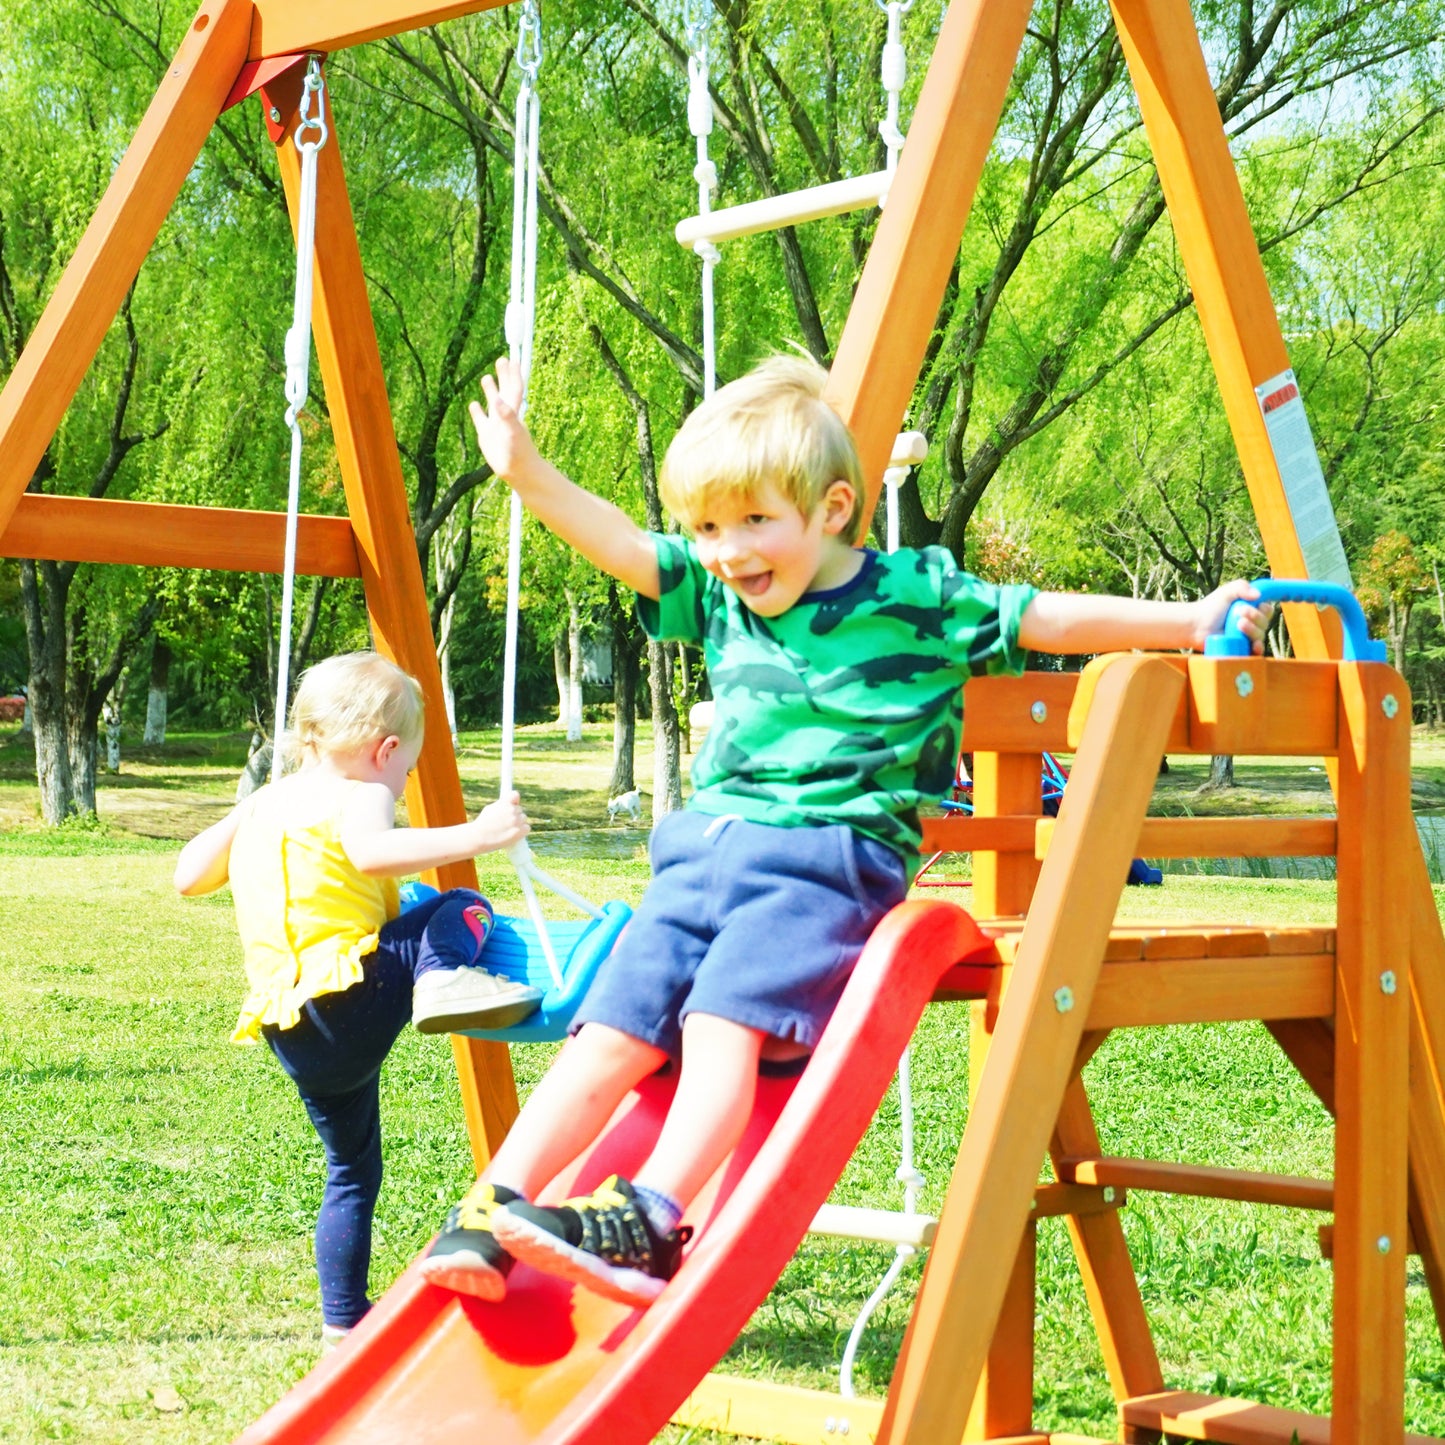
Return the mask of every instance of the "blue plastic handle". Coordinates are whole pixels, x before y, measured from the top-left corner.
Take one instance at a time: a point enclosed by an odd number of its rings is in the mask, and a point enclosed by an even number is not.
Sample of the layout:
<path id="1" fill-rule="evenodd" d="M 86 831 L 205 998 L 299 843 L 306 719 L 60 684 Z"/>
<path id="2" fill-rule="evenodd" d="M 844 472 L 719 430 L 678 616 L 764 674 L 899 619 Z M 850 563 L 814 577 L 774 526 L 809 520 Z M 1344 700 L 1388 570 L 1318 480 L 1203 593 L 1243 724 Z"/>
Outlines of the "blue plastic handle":
<path id="1" fill-rule="evenodd" d="M 1256 602 L 1292 602 L 1334 607 L 1340 615 L 1344 629 L 1344 661 L 1386 661 L 1386 643 L 1370 639 L 1367 621 L 1358 601 L 1348 589 L 1338 584 L 1300 579 L 1258 579 L 1253 584 L 1259 594 Z M 1204 651 L 1208 656 L 1247 656 L 1252 654 L 1252 642 L 1240 629 L 1240 615 L 1244 608 L 1256 604 L 1236 599 L 1229 608 L 1221 631 L 1207 638 Z"/>

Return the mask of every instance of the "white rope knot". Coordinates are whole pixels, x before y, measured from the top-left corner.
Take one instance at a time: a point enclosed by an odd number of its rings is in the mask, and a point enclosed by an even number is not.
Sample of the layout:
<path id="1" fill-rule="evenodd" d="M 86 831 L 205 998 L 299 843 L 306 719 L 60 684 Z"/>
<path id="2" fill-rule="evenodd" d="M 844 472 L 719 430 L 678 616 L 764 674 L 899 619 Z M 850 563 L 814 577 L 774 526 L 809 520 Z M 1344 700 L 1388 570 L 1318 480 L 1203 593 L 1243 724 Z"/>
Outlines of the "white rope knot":
<path id="1" fill-rule="evenodd" d="M 721 259 L 721 252 L 714 243 L 706 239 L 700 239 L 694 243 L 693 248 L 695 254 L 707 265 L 716 265 Z"/>
<path id="2" fill-rule="evenodd" d="M 718 177 L 715 164 L 709 159 L 699 160 L 693 169 L 693 178 L 698 185 L 711 193 L 718 189 Z"/>

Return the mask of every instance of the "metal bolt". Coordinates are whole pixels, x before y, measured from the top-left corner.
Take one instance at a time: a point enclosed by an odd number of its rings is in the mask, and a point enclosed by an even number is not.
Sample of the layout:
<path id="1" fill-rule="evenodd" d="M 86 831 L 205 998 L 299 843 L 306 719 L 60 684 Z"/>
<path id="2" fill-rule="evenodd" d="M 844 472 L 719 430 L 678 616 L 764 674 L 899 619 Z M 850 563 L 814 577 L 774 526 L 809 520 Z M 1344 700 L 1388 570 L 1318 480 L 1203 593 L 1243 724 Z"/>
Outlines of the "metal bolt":
<path id="1" fill-rule="evenodd" d="M 825 1433 L 832 1434 L 836 1432 L 837 1427 L 837 1423 L 833 1417 L 826 1417 L 824 1424 Z"/>
<path id="2" fill-rule="evenodd" d="M 281 113 L 279 107 L 273 106 L 269 110 L 269 117 L 272 123 L 279 123 L 281 120 Z"/>
<path id="3" fill-rule="evenodd" d="M 1377 1248 L 1380 1254 L 1386 1255 L 1390 1252 L 1392 1243 L 1390 1237 L 1382 1235 L 1377 1241 Z"/>
<path id="4" fill-rule="evenodd" d="M 1030 707 L 1030 717 L 1037 724 L 1041 724 L 1046 721 L 1049 712 L 1043 700 L 1035 700 Z"/>
<path id="5" fill-rule="evenodd" d="M 1397 979 L 1395 973 L 1390 970 L 1384 970 L 1380 976 L 1380 987 L 1383 994 L 1390 995 L 1395 994 L 1397 987 Z"/>
<path id="6" fill-rule="evenodd" d="M 1242 671 L 1236 675 L 1235 684 L 1237 693 L 1242 699 L 1250 696 L 1254 688 L 1253 678 L 1249 672 Z"/>
<path id="7" fill-rule="evenodd" d="M 1387 719 L 1393 719 L 1397 714 L 1399 706 L 1396 697 L 1392 694 L 1386 694 L 1381 701 L 1382 710 Z"/>
<path id="8" fill-rule="evenodd" d="M 850 1432 L 850 1422 L 845 1418 L 840 1421 L 838 1433 L 846 1437 Z"/>
<path id="9" fill-rule="evenodd" d="M 1057 1011 L 1062 1014 L 1071 1011 L 1074 1005 L 1074 998 L 1071 989 L 1067 986 L 1062 986 L 1055 991 L 1053 996 Z"/>
<path id="10" fill-rule="evenodd" d="M 1105 1203 L 1114 1203 L 1116 1199 L 1116 1189 L 1112 1186 L 1105 1186 L 1102 1192 L 1102 1196 Z"/>

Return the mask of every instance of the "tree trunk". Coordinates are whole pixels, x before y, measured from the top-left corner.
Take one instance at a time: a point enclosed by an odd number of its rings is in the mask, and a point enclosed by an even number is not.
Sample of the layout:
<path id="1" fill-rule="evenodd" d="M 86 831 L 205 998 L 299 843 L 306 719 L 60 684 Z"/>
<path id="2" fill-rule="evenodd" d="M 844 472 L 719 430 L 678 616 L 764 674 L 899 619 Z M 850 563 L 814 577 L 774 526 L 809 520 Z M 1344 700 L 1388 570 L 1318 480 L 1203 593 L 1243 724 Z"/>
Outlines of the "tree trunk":
<path id="1" fill-rule="evenodd" d="M 636 693 L 638 661 L 634 642 L 625 619 L 614 604 L 612 635 L 614 720 L 614 763 L 607 796 L 615 798 L 636 788 L 634 767 L 636 724 Z"/>
<path id="2" fill-rule="evenodd" d="M 25 616 L 29 662 L 27 695 L 32 712 L 37 779 L 42 816 L 46 823 L 55 827 L 76 811 L 66 724 L 67 633 L 65 625 L 65 596 L 68 586 L 63 576 L 49 576 L 42 594 L 39 572 L 54 569 L 55 563 L 20 561 L 22 599 Z"/>
<path id="3" fill-rule="evenodd" d="M 142 740 L 144 745 L 157 746 L 165 743 L 168 709 L 168 679 L 172 655 L 168 646 L 158 637 L 154 642 L 151 658 L 145 727 Z"/>
<path id="4" fill-rule="evenodd" d="M 554 638 L 553 652 L 554 670 L 557 692 L 557 726 L 562 729 L 567 727 L 570 712 L 569 673 L 565 636 L 560 631 Z"/>
<path id="5" fill-rule="evenodd" d="M 88 708 L 71 714 L 68 740 L 75 812 L 82 814 L 96 813 L 96 787 L 99 744 L 98 716 L 92 714 Z"/>
<path id="6" fill-rule="evenodd" d="M 1233 756 L 1227 755 L 1214 755 L 1211 759 L 1209 778 L 1200 791 L 1210 792 L 1235 787 Z"/>
<path id="7" fill-rule="evenodd" d="M 568 588 L 565 593 L 568 611 L 567 650 L 568 655 L 566 737 L 569 742 L 582 741 L 582 646 L 580 610 L 573 592 Z"/>
<path id="8" fill-rule="evenodd" d="M 654 746 L 653 823 L 682 806 L 680 735 L 672 691 L 672 657 L 670 647 L 665 643 L 649 642 L 648 651 Z"/>
<path id="9" fill-rule="evenodd" d="M 122 722 L 121 710 L 118 700 L 108 699 L 103 709 L 103 717 L 105 724 L 107 748 L 107 770 L 112 773 L 119 773 L 121 765 L 121 744 Z"/>

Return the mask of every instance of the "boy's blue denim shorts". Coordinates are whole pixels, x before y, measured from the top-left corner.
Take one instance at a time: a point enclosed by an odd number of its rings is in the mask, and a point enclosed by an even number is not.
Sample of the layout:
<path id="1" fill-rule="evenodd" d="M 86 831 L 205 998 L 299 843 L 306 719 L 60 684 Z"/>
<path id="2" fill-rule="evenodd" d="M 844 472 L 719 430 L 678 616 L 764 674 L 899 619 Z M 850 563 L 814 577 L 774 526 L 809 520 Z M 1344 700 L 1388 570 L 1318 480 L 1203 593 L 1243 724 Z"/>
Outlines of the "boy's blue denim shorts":
<path id="1" fill-rule="evenodd" d="M 663 818 L 651 835 L 652 881 L 612 956 L 604 963 L 572 1023 L 573 1032 L 589 1021 L 605 1024 L 680 1058 L 682 1021 L 693 1011 L 718 1016 L 784 1041 L 815 1047 L 866 941 L 882 917 L 907 895 L 905 860 L 892 849 L 843 825 L 782 827 L 683 809 Z"/>

